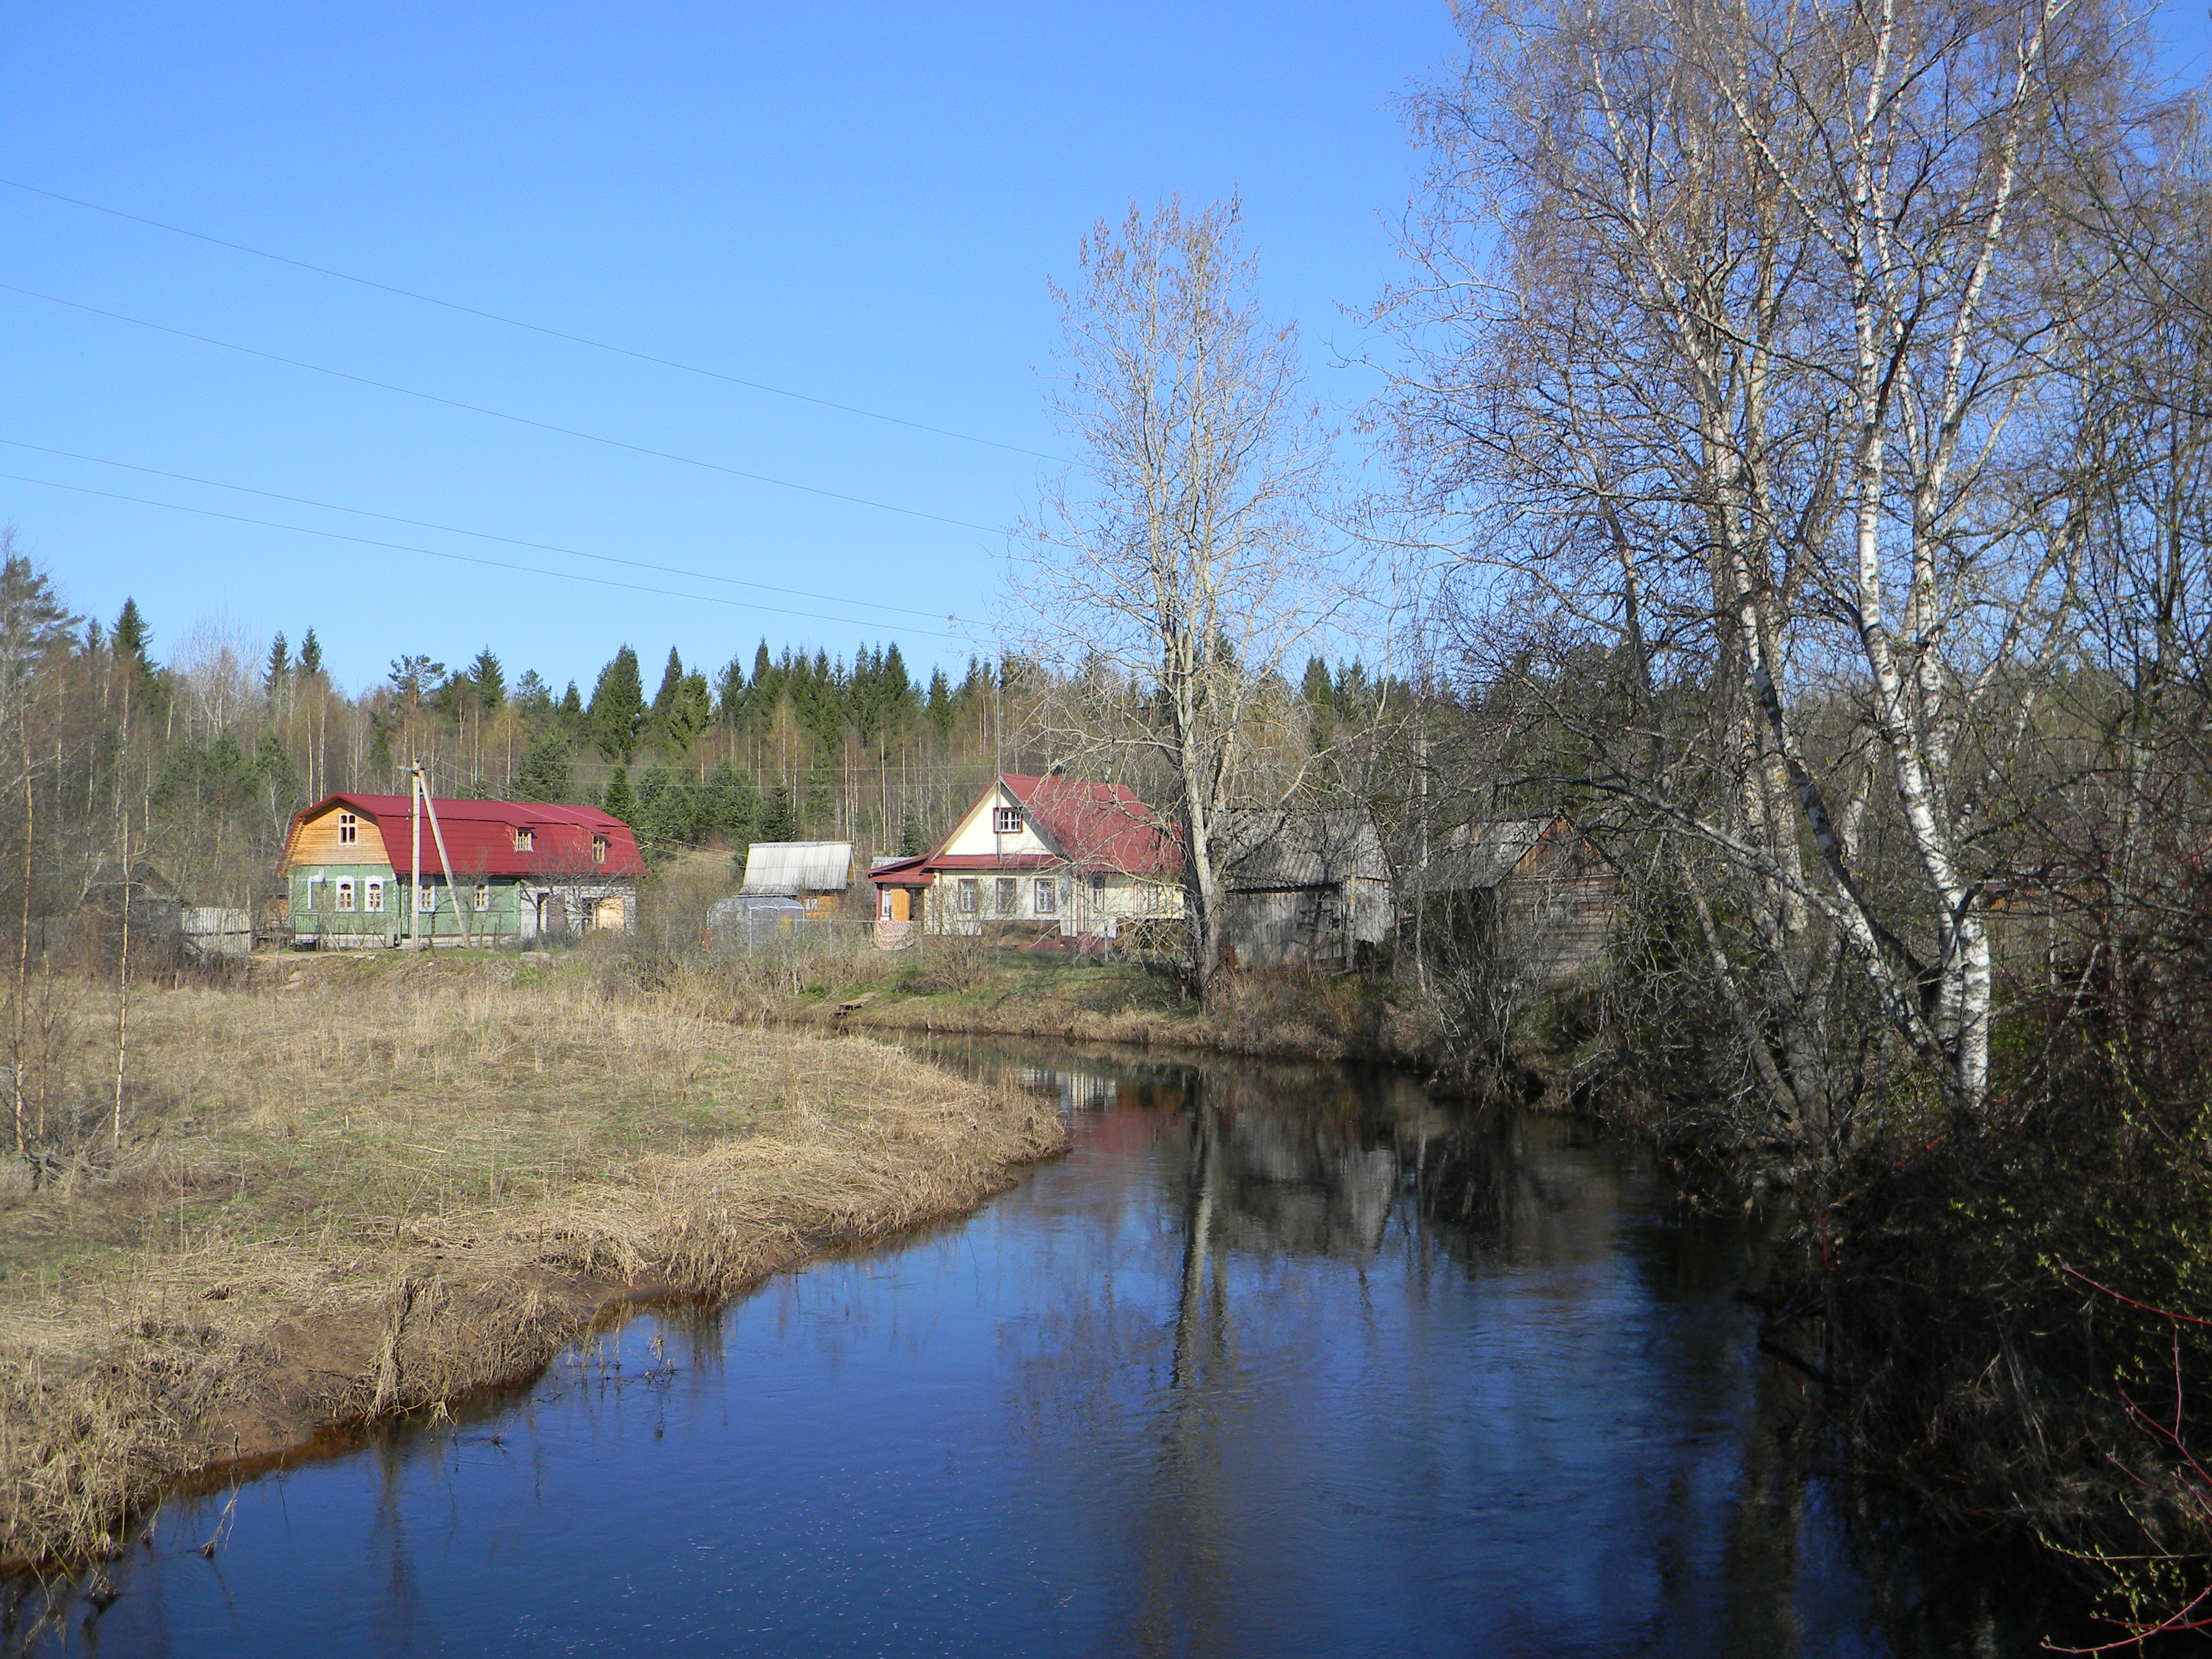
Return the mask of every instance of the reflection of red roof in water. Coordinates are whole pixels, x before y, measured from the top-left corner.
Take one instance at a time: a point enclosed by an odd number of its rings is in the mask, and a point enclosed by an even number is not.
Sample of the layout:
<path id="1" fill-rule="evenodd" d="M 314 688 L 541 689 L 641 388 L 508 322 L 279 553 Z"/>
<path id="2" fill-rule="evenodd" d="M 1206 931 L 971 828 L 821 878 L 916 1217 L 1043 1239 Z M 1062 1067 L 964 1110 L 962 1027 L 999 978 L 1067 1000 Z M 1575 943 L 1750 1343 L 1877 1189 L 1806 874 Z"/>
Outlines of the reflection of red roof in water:
<path id="1" fill-rule="evenodd" d="M 1176 875 L 1183 866 L 1181 848 L 1175 835 L 1128 785 L 1077 781 L 1057 775 L 1005 775 L 999 780 L 1023 807 L 1042 835 L 1075 867 L 1086 871 L 1160 878 Z M 951 867 L 950 861 L 933 857 L 931 864 Z"/>

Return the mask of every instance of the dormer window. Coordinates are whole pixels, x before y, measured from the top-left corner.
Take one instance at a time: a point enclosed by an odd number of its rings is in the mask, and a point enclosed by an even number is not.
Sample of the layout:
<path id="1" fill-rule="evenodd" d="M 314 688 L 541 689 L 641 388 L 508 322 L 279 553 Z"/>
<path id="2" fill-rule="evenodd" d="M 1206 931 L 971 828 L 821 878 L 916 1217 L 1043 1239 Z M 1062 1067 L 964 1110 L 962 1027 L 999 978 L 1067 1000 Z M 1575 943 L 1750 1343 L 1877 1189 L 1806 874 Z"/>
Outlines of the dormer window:
<path id="1" fill-rule="evenodd" d="M 606 860 L 609 850 L 609 841 L 605 836 L 594 836 L 592 843 L 592 858 L 594 864 L 604 864 Z"/>
<path id="2" fill-rule="evenodd" d="M 355 844 L 358 838 L 358 824 L 356 814 L 349 811 L 340 813 L 338 820 L 338 839 L 341 844 Z"/>
<path id="3" fill-rule="evenodd" d="M 529 852 L 534 849 L 534 832 L 529 828 L 516 828 L 514 832 L 514 849 L 519 852 Z"/>
<path id="4" fill-rule="evenodd" d="M 1001 806 L 996 808 L 994 813 L 994 833 L 1000 835 L 1018 834 L 1022 829 L 1022 815 L 1018 807 Z"/>

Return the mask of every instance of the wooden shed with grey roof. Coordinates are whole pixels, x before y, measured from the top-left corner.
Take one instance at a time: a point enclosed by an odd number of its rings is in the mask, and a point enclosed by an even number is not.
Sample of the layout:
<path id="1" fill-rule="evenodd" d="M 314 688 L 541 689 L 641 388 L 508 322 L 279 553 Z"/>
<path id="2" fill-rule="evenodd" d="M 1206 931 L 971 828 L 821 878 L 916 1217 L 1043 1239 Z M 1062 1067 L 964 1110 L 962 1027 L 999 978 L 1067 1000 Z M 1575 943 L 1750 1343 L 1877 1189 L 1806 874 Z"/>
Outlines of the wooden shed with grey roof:
<path id="1" fill-rule="evenodd" d="M 1239 966 L 1296 965 L 1340 970 L 1355 967 L 1388 938 L 1394 919 L 1392 869 L 1371 817 L 1364 810 L 1280 807 L 1241 811 L 1228 817 L 1223 830 L 1224 931 Z"/>
<path id="2" fill-rule="evenodd" d="M 739 896 L 751 898 L 779 898 L 796 901 L 809 915 L 836 912 L 842 905 L 854 879 L 854 850 L 852 842 L 755 842 L 749 847 Z"/>
<path id="3" fill-rule="evenodd" d="M 1427 860 L 1405 872 L 1401 919 L 1401 939 L 1416 931 L 1428 942 L 1483 943 L 1486 948 L 1505 958 L 1514 976 L 1543 985 L 1561 982 L 1603 955 L 1609 939 L 1618 896 L 1618 872 L 1603 851 L 1564 814 L 1553 812 L 1472 820 L 1440 836 Z"/>

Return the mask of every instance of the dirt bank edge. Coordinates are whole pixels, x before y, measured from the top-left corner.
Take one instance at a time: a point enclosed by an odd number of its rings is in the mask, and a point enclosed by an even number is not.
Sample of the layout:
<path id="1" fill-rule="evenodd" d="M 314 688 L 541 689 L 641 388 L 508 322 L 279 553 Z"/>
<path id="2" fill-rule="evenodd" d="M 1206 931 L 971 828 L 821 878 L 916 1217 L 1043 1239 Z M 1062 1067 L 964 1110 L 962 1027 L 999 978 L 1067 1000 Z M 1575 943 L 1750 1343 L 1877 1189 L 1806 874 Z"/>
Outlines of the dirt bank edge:
<path id="1" fill-rule="evenodd" d="M 641 1163 L 635 1182 L 563 1194 L 557 1203 L 398 1218 L 389 1239 L 321 1250 L 305 1261 L 247 1247 L 203 1254 L 117 1296 L 68 1327 L 18 1334 L 40 1348 L 0 1401 L 0 1575 L 85 1564 L 116 1552 L 131 1525 L 167 1491 L 215 1475 L 277 1467 L 385 1419 L 447 1411 L 465 1399 L 532 1379 L 611 1309 L 646 1296 L 726 1299 L 822 1254 L 967 1212 L 1012 1183 L 1020 1167 L 1063 1152 L 1066 1135 L 1049 1101 L 982 1088 L 946 1074 L 927 1103 L 890 1103 L 845 1123 L 812 1120 Z"/>

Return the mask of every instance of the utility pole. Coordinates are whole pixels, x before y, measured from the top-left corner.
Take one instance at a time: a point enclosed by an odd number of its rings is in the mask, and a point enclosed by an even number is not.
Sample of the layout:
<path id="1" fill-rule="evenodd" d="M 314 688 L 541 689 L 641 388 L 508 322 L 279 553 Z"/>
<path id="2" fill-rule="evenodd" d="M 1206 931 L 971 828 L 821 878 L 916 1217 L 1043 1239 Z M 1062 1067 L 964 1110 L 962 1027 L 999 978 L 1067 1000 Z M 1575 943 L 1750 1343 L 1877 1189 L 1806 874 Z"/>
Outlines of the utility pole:
<path id="1" fill-rule="evenodd" d="M 423 791 L 421 764 L 418 757 L 410 766 L 410 827 L 411 830 L 410 890 L 407 898 L 408 933 L 409 948 L 419 948 L 417 921 L 419 902 L 422 842 L 422 804 Z"/>

